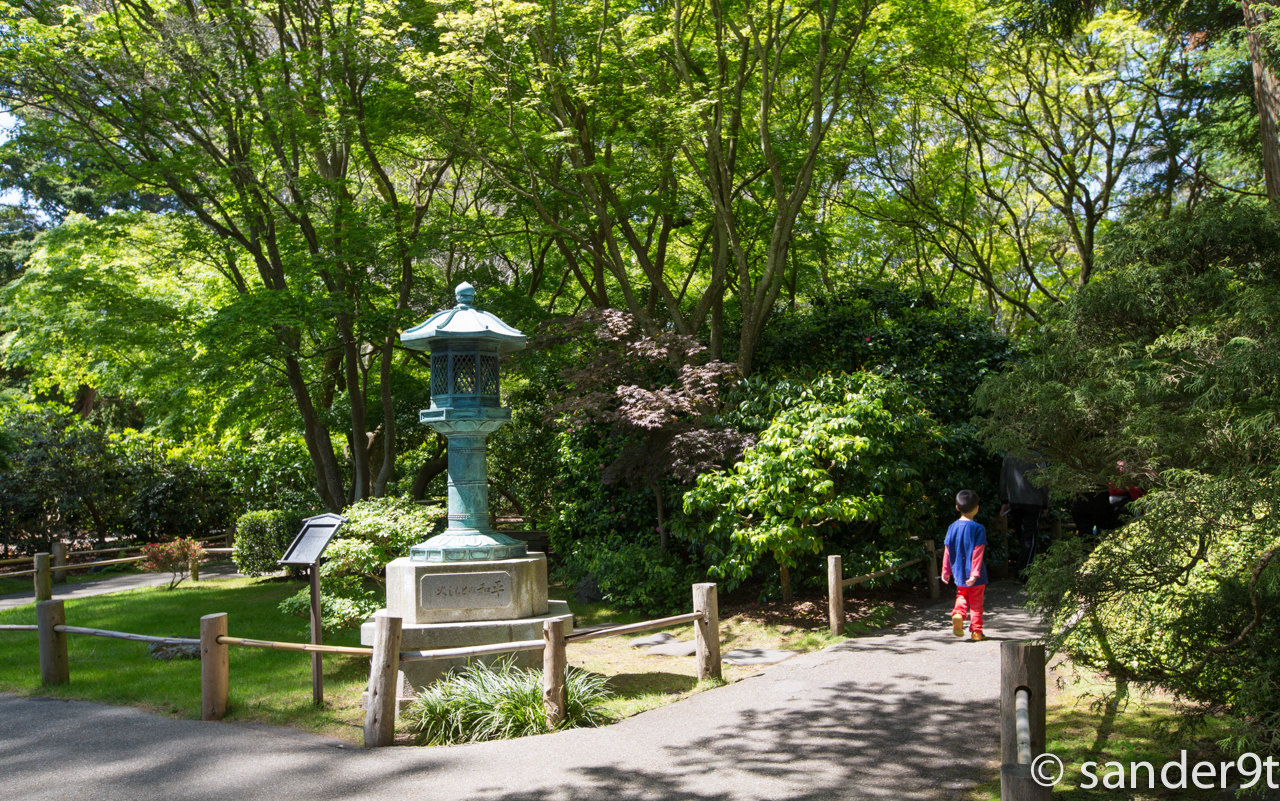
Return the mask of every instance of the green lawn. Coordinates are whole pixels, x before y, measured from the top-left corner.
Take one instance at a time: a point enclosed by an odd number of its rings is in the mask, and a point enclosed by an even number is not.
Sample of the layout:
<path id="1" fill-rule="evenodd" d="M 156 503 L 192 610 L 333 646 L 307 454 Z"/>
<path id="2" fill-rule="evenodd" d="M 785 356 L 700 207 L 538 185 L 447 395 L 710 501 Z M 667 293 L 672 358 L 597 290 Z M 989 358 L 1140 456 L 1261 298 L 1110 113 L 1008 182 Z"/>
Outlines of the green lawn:
<path id="1" fill-rule="evenodd" d="M 164 662 L 149 657 L 144 643 L 69 634 L 70 683 L 55 687 L 40 686 L 37 639 L 34 632 L 0 632 L 0 690 L 130 705 L 180 717 L 200 717 L 200 664 L 198 659 Z M 308 640 L 306 620 L 281 616 L 276 604 L 302 587 L 304 582 L 263 579 L 230 579 L 183 584 L 171 591 L 155 588 L 68 601 L 66 607 L 67 624 L 157 636 L 198 637 L 200 616 L 220 612 L 228 613 L 229 635 L 256 639 L 301 642 Z M 358 700 L 368 680 L 368 659 L 355 656 L 325 656 L 326 707 L 318 710 L 312 704 L 309 654 L 232 646 L 230 653 L 230 693 L 227 719 L 288 725 L 360 741 L 363 719 Z M 0 612 L 0 623 L 35 623 L 34 604 Z M 325 636 L 328 644 L 358 645 L 358 630 Z"/>

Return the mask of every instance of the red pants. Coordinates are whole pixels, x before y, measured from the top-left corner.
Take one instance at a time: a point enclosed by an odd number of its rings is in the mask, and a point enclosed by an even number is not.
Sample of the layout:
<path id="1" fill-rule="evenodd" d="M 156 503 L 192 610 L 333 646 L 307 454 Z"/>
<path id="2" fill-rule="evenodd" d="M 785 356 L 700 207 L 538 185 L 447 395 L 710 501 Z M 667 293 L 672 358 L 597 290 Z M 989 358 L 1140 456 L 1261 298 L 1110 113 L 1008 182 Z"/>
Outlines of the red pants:
<path id="1" fill-rule="evenodd" d="M 964 586 L 957 586 L 956 599 L 952 615 L 959 615 L 963 617 L 970 616 L 970 633 L 981 633 L 983 625 L 982 619 L 984 599 L 986 584 L 968 587 Z"/>

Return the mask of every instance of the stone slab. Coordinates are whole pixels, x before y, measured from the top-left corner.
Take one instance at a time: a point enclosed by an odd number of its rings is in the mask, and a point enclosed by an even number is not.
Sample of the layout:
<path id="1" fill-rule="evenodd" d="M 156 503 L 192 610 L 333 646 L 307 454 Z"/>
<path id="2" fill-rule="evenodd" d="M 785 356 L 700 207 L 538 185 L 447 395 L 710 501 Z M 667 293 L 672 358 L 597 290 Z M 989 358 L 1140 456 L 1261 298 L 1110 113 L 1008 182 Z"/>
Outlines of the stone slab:
<path id="1" fill-rule="evenodd" d="M 682 657 L 693 656 L 696 652 L 696 644 L 692 641 L 682 641 L 677 640 L 663 644 L 656 645 L 647 649 L 645 653 L 648 656 L 669 656 Z"/>
<path id="2" fill-rule="evenodd" d="M 630 648 L 650 647 L 660 645 L 670 642 L 677 639 L 674 635 L 668 632 L 660 632 L 647 636 L 638 638 L 630 642 Z"/>
<path id="3" fill-rule="evenodd" d="M 801 651 L 774 649 L 734 649 L 722 654 L 722 661 L 729 664 L 740 665 L 774 664 L 799 654 Z"/>

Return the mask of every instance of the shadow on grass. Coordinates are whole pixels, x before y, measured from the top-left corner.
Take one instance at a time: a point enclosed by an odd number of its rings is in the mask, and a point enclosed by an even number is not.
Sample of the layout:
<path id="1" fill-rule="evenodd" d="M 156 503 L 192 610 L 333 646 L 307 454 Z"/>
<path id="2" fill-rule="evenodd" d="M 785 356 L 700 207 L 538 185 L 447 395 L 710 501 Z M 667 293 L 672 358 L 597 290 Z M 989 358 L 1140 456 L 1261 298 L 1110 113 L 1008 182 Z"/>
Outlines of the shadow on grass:
<path id="1" fill-rule="evenodd" d="M 689 693 L 696 685 L 698 680 L 692 676 L 654 671 L 641 673 L 623 673 L 608 677 L 608 686 L 611 692 L 620 697 L 627 698 L 656 693 L 673 694 Z"/>

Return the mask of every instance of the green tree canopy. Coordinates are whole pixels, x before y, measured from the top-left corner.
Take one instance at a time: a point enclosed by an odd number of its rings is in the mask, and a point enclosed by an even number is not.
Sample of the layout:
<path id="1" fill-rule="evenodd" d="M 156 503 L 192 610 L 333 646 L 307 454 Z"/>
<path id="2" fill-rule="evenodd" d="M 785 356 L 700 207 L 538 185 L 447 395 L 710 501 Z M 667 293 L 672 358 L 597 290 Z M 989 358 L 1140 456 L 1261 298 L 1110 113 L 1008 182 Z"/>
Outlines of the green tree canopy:
<path id="1" fill-rule="evenodd" d="M 985 425 L 987 443 L 1001 449 L 1040 451 L 1050 462 L 1049 484 L 1060 497 L 1114 483 L 1136 484 L 1150 491 L 1139 503 L 1141 519 L 1108 535 L 1091 553 L 1088 540 L 1070 540 L 1053 548 L 1028 585 L 1034 603 L 1051 616 L 1052 640 L 1079 661 L 1128 679 L 1160 683 L 1196 701 L 1232 709 L 1264 747 L 1274 748 L 1280 737 L 1274 676 L 1280 664 L 1275 647 L 1280 608 L 1280 519 L 1275 508 L 1280 479 L 1280 373 L 1274 355 L 1280 343 L 1280 214 L 1261 205 L 1214 203 L 1158 221 L 1138 220 L 1112 233 L 1103 245 L 1100 275 L 1046 327 L 1032 356 L 984 383 L 978 399 L 991 413 Z"/>

